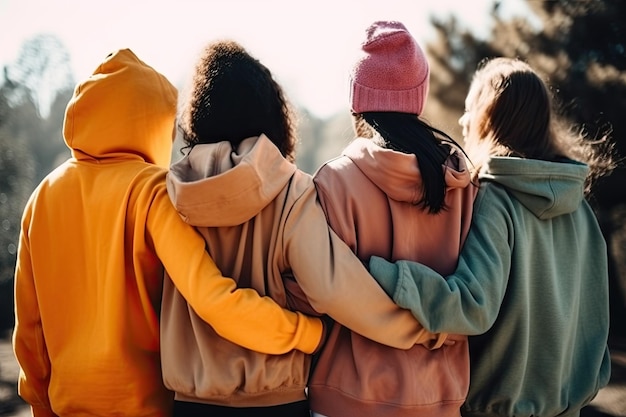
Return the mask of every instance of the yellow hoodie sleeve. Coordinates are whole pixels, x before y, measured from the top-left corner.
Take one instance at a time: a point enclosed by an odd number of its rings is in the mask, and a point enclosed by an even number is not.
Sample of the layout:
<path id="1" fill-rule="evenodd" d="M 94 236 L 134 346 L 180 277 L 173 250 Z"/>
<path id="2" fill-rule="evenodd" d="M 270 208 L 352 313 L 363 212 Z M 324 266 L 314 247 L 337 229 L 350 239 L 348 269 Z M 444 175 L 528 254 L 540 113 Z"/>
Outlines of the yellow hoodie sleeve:
<path id="1" fill-rule="evenodd" d="M 249 289 L 237 288 L 234 280 L 223 276 L 205 249 L 205 241 L 195 229 L 183 221 L 172 205 L 163 186 L 155 195 L 148 218 L 148 231 L 152 239 L 157 254 L 178 290 L 198 315 L 215 329 L 219 335 L 246 348 L 268 354 L 282 354 L 294 349 L 307 353 L 313 353 L 321 343 L 323 327 L 320 319 L 283 309 L 269 297 L 261 297 L 255 290 Z"/>

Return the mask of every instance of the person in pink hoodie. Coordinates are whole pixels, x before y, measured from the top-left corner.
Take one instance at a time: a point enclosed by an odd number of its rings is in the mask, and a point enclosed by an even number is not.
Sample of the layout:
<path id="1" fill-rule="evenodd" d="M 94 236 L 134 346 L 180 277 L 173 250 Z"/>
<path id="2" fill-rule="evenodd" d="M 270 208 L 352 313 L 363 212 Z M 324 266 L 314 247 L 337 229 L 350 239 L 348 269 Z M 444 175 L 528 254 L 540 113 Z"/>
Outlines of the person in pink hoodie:
<path id="1" fill-rule="evenodd" d="M 477 187 L 472 184 L 464 155 L 458 144 L 442 131 L 434 128 L 421 118 L 429 87 L 429 64 L 421 48 L 402 23 L 393 21 L 377 21 L 369 26 L 351 77 L 350 100 L 356 138 L 345 148 L 340 156 L 327 162 L 316 172 L 314 179 L 321 203 L 331 227 L 364 262 L 374 255 L 391 260 L 401 259 L 419 261 L 444 274 L 454 272 L 461 247 L 469 229 Z M 397 350 L 364 337 L 336 322 L 320 355 L 308 386 L 313 415 L 336 417 L 348 415 L 371 416 L 458 416 L 469 388 L 469 352 L 466 336 L 449 335 L 456 342 L 433 350 L 417 345 L 408 350 Z"/>

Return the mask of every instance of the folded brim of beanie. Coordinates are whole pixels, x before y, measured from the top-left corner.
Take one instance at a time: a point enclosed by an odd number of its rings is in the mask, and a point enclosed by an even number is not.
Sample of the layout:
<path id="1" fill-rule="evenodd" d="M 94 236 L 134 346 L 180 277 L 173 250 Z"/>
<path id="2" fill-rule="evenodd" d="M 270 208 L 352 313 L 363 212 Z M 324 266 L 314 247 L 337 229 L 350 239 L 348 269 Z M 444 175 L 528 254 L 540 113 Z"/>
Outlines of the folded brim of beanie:
<path id="1" fill-rule="evenodd" d="M 423 110 L 428 92 L 428 82 L 425 82 L 418 86 L 410 89 L 402 90 L 383 90 L 371 88 L 357 83 L 351 80 L 350 99 L 352 111 L 356 113 L 375 112 L 397 112 L 415 114 L 420 115 Z"/>

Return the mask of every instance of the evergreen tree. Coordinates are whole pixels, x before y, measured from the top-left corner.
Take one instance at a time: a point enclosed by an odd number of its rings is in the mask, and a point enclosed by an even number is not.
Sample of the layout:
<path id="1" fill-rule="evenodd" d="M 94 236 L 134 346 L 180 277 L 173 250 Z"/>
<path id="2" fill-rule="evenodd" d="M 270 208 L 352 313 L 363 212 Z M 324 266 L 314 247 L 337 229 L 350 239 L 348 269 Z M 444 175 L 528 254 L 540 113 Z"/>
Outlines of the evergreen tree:
<path id="1" fill-rule="evenodd" d="M 27 199 L 34 186 L 34 161 L 27 148 L 26 141 L 12 135 L 8 129 L 11 111 L 7 98 L 11 85 L 5 82 L 0 89 L 0 231 L 0 332 L 13 326 L 13 279 L 17 250 L 21 215 Z"/>
<path id="2" fill-rule="evenodd" d="M 5 68 L 5 76 L 6 96 L 11 109 L 7 122 L 10 135 L 26 142 L 36 161 L 36 181 L 40 180 L 58 165 L 59 160 L 66 159 L 70 154 L 63 141 L 62 132 L 64 110 L 73 92 L 74 80 L 70 65 L 69 52 L 58 38 L 49 34 L 40 34 L 28 40 L 24 43 L 16 60 Z"/>
<path id="3" fill-rule="evenodd" d="M 63 141 L 62 128 L 65 107 L 72 93 L 73 82 L 69 64 L 69 53 L 56 37 L 49 35 L 38 35 L 24 44 L 17 60 L 2 70 L 3 79 L 0 83 L 0 231 L 0 316 L 0 331 L 10 328 L 13 323 L 13 279 L 20 227 L 20 220 L 26 201 L 38 182 L 62 160 L 69 156 L 69 152 Z"/>
<path id="4" fill-rule="evenodd" d="M 26 95 L 34 104 L 41 118 L 47 118 L 58 92 L 73 88 L 74 79 L 70 64 L 70 54 L 62 42 L 57 36 L 45 33 L 36 35 L 24 42 L 16 60 L 5 70 L 7 79 L 11 81 L 15 87 L 11 96 L 12 104 L 23 102 Z"/>

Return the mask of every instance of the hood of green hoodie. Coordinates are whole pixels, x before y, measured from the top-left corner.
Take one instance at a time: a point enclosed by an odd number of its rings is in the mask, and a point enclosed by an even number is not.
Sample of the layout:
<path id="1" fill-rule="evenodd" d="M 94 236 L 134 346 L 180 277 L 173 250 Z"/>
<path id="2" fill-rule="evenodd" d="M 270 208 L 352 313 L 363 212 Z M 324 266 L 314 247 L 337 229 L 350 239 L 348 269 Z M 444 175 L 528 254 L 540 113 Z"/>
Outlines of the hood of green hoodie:
<path id="1" fill-rule="evenodd" d="M 88 79 L 76 86 L 74 93 L 66 109 L 63 134 L 66 143 L 75 158 L 79 160 L 102 163 L 108 160 L 131 159 L 139 159 L 167 168 L 170 162 L 177 103 L 177 90 L 165 77 L 143 62 L 130 49 L 122 49 L 108 55 Z"/>
<path id="2" fill-rule="evenodd" d="M 547 219 L 573 212 L 580 204 L 584 198 L 584 185 L 588 170 L 587 165 L 571 160 L 563 160 L 563 162 L 553 162 L 538 160 L 509 157 L 493 157 L 488 162 L 479 177 L 481 181 L 490 181 L 503 185 L 514 197 L 537 217 L 541 219 Z"/>

